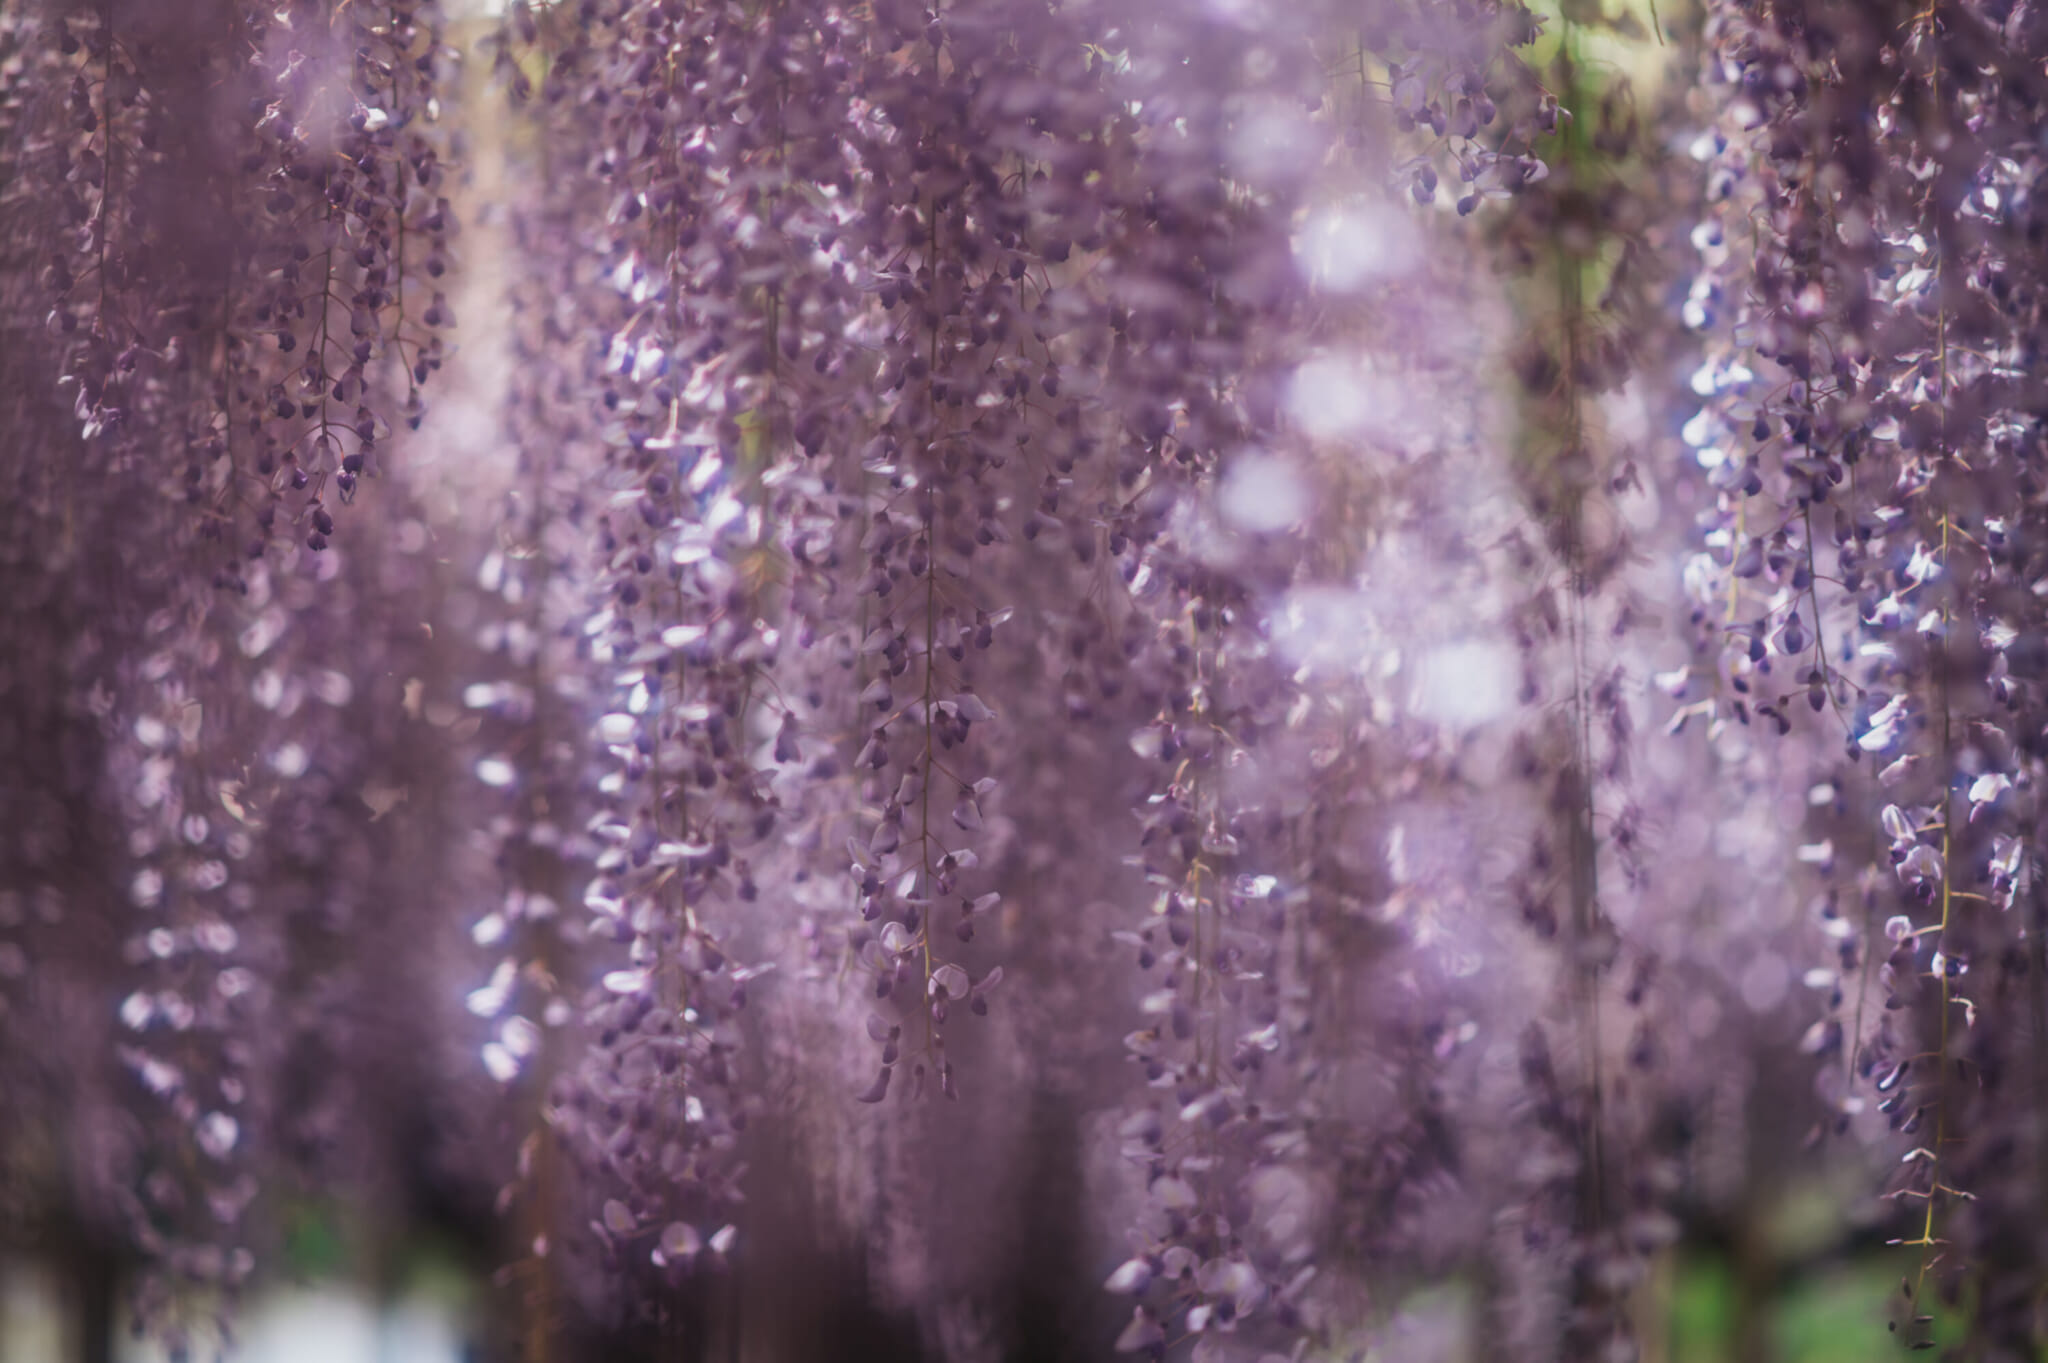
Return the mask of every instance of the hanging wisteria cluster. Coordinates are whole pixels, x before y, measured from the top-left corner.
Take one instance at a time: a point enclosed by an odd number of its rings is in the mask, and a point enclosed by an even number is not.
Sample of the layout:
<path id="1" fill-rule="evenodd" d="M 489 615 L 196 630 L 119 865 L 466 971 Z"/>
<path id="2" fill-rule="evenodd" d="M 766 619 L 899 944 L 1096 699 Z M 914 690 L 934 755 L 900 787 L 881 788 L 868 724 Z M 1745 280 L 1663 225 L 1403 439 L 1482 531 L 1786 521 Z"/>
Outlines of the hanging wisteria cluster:
<path id="1" fill-rule="evenodd" d="M 380 441 L 425 415 L 418 388 L 442 363 L 452 212 L 445 192 L 438 84 L 453 60 L 432 4 L 162 6 L 109 3 L 9 6 L 4 23 L 5 369 L 10 627 L 8 641 L 9 926 L 70 943 L 77 979 L 31 977 L 45 1028 L 109 990 L 111 1014 L 92 1004 L 88 1034 L 145 1097 L 128 1121 L 84 1120 L 87 1143 L 70 1151 L 94 1235 L 125 1234 L 161 1271 L 145 1277 L 141 1315 L 176 1341 L 255 1265 L 241 1221 L 277 1137 L 281 1083 L 300 1069 L 285 1018 L 315 998 L 296 949 L 324 929 L 347 941 L 375 870 L 340 784 L 383 761 L 353 704 L 404 639 L 373 625 L 420 583 L 365 559 L 363 577 L 324 554 L 341 510 L 381 468 Z M 95 1067 L 97 1055 L 9 1047 L 34 1068 Z M 78 1093 L 112 1101 L 98 1079 Z"/>
<path id="2" fill-rule="evenodd" d="M 230 1341 L 234 1298 L 277 1244 L 271 1194 L 338 1187 L 395 1207 L 424 1163 L 496 1197 L 504 1355 L 835 1356 L 823 1287 L 789 1298 L 788 1261 L 830 1259 L 933 1358 L 1132 1355 L 1213 1362 L 1418 1357 L 1416 1289 L 1454 1281 L 1468 1356 L 1628 1361 L 1672 1245 L 1772 1173 L 1762 1080 L 1799 1051 L 1800 1134 L 1863 1171 L 1898 1267 L 1901 1346 L 1930 1347 L 1945 1303 L 1969 1358 L 2031 1358 L 2047 1332 L 2048 921 L 2035 864 L 2042 759 L 2039 312 L 2048 20 L 2025 0 L 1708 0 L 1699 16 L 1514 0 L 516 0 L 476 15 L 428 0 L 23 0 L 0 14 L 0 1084 L 0 1219 L 124 1265 L 131 1321 L 182 1349 Z"/>
<path id="3" fill-rule="evenodd" d="M 1730 7 L 1709 25 L 1708 81 L 1727 91 L 1718 123 L 1695 145 L 1717 211 L 1693 233 L 1705 264 L 1684 311 L 1710 341 L 1691 388 L 1708 402 L 1683 430 L 1716 495 L 1702 522 L 1706 548 L 1685 570 L 1701 642 L 1689 689 L 1700 713 L 1814 735 L 1812 841 L 1800 849 L 1828 945 L 1815 963 L 1830 1002 L 1805 1046 L 1822 1063 L 1821 1092 L 1843 1128 L 1873 1110 L 1910 1143 L 1886 1194 L 1901 1205 L 1899 1243 L 1911 1254 L 1898 1324 L 1915 1344 L 1926 1338 L 1927 1298 L 1976 1291 L 1971 1343 L 1989 1357 L 2013 1356 L 2038 1337 L 2039 1206 L 2041 974 L 2037 867 L 2039 565 L 2035 531 L 2041 408 L 2031 377 L 2042 221 L 2033 192 L 2040 162 L 2041 18 L 2023 5 L 1940 4 L 1926 7 Z"/>

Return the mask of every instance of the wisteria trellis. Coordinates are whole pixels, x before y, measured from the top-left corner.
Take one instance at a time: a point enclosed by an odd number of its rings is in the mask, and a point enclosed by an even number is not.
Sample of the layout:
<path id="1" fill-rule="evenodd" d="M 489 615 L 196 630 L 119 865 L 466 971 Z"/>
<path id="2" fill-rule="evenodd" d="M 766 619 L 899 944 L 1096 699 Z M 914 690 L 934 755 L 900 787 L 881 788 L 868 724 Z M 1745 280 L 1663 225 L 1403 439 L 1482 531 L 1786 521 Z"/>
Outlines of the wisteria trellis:
<path id="1" fill-rule="evenodd" d="M 1814 1137 L 1860 1153 L 1896 1227 L 1901 1344 L 1932 1347 L 1935 1301 L 1966 1302 L 1968 1357 L 2031 1358 L 2048 1330 L 2048 962 L 2034 857 L 2042 744 L 2039 316 L 2048 21 L 2029 0 L 1707 0 L 1698 15 L 1493 0 L 524 1 L 454 23 L 433 0 L 23 0 L 0 7 L 0 761 L 0 1064 L 20 1102 L 0 1116 L 8 1188 L 62 1187 L 68 1214 L 140 1250 L 136 1321 L 174 1341 L 212 1341 L 262 1258 L 265 1180 L 380 1188 L 373 1095 L 435 1089 L 475 1111 L 467 1154 L 497 1172 L 516 1251 L 502 1279 L 527 1359 L 563 1355 L 562 1312 L 638 1324 L 691 1357 L 749 1327 L 715 1282 L 774 1272 L 754 1251 L 763 1180 L 795 1178 L 937 1355 L 1000 1355 L 1005 1277 L 1078 1274 L 1107 1289 L 1084 1349 L 1222 1360 L 1367 1356 L 1416 1282 L 1473 1283 L 1480 1356 L 1631 1359 L 1651 1266 L 1684 1231 L 1696 1115 L 1737 1101 L 1760 1017 L 1802 1010 Z M 1020 1265 L 1029 1105 L 1071 1112 L 1084 1265 Z M 499 433 L 486 459 L 425 405 L 446 370 Z M 484 364 L 450 364 L 454 301 L 499 312 Z M 402 1018 L 449 1047 L 394 1063 Z M 1663 79 L 1638 93 L 1611 65 L 1631 50 Z"/>

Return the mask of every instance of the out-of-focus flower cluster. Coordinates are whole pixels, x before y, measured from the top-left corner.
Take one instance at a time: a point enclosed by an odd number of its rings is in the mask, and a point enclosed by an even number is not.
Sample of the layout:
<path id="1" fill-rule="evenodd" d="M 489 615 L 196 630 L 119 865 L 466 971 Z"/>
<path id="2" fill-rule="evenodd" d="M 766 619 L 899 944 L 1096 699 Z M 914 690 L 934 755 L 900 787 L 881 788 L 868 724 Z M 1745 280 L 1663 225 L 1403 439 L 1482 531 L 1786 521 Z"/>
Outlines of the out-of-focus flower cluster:
<path id="1" fill-rule="evenodd" d="M 292 1029 L 267 1025 L 318 992 L 296 966 L 322 919 L 339 935 L 375 933 L 349 906 L 370 887 L 342 868 L 363 861 L 355 793 L 382 761 L 355 718 L 375 666 L 399 666 L 406 645 L 381 626 L 420 573 L 320 555 L 392 427 L 424 416 L 417 389 L 442 362 L 452 214 L 445 192 L 437 90 L 454 60 L 432 3 L 151 6 L 122 2 L 12 6 L 4 20 L 6 100 L 0 103 L 0 251 L 6 252 L 4 365 L 10 570 L 23 601 L 8 639 L 9 687 L 24 703 L 7 757 L 32 835 L 8 875 L 8 904 L 36 904 L 46 933 L 97 942 L 101 958 L 38 981 L 23 1015 L 46 1027 L 98 990 L 116 988 L 110 1017 L 90 1029 L 147 1096 L 138 1130 L 98 1121 L 75 1169 L 101 1235 L 118 1223 L 170 1273 L 144 1283 L 144 1315 L 179 1338 L 202 1292 L 239 1285 L 255 1263 L 241 1221 L 272 1133 L 279 1076 L 296 1066 Z M 369 537 L 397 565 L 416 564 L 425 532 L 415 521 L 406 535 Z M 93 1071 L 96 1055 L 43 1056 Z"/>

